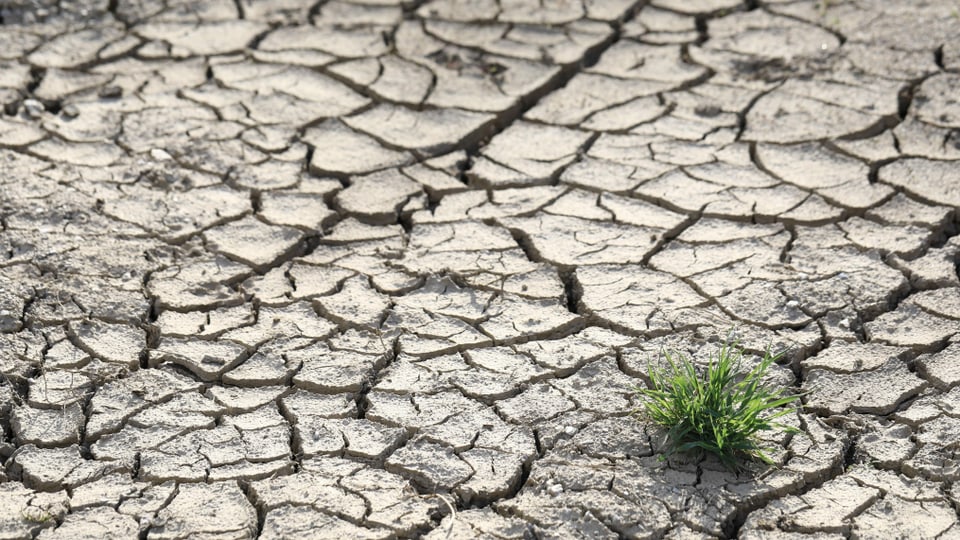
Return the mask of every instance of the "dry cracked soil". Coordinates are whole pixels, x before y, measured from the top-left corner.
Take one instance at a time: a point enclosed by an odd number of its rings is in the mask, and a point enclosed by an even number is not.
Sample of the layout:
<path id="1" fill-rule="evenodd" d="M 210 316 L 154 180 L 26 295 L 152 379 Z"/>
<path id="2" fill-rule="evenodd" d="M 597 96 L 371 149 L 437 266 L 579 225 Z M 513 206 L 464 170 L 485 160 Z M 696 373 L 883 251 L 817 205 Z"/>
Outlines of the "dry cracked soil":
<path id="1" fill-rule="evenodd" d="M 950 0 L 108 0 L 4 0 L 0 16 L 0 539 L 558 538 L 641 539 L 960 538 L 960 300 L 958 212 L 960 201 L 960 3 Z M 753 355 L 769 348 L 788 351 L 767 381 L 803 394 L 803 407 L 787 420 L 800 434 L 767 434 L 776 465 L 730 472 L 713 459 L 684 455 L 661 461 L 665 432 L 632 414 L 649 366 L 666 350 L 682 351 L 701 363 L 732 335 Z"/>

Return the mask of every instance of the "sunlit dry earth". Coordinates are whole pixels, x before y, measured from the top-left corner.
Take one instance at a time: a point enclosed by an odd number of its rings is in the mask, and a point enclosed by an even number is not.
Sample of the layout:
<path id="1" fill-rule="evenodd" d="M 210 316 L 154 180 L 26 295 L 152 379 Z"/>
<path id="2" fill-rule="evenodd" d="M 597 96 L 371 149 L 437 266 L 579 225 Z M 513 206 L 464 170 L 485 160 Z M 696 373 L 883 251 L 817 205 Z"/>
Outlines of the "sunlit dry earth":
<path id="1" fill-rule="evenodd" d="M 960 5 L 950 0 L 439 0 L 33 1 L 0 3 L 0 469 L 0 539 L 485 538 L 960 538 L 954 487 L 960 476 L 960 298 L 958 220 L 960 190 Z M 686 455 L 661 461 L 665 432 L 633 414 L 639 404 L 633 391 L 664 349 L 704 360 L 730 338 L 750 351 L 787 350 L 768 383 L 803 393 L 803 408 L 787 419 L 801 434 L 769 433 L 766 443 L 777 465 L 730 472 L 715 459 Z"/>

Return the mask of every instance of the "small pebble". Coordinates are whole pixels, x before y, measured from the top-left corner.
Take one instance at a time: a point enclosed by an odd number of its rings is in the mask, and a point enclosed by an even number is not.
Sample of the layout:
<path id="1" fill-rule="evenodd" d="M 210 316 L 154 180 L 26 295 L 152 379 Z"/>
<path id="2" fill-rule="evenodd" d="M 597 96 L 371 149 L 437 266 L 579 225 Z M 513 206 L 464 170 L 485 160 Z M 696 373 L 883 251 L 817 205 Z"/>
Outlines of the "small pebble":
<path id="1" fill-rule="evenodd" d="M 70 104 L 63 107 L 61 111 L 64 117 L 73 118 L 77 117 L 80 113 L 79 109 L 73 104 Z"/>
<path id="2" fill-rule="evenodd" d="M 576 434 L 577 433 L 577 429 L 573 426 L 565 426 L 563 432 L 564 430 L 564 433 L 570 436 L 572 436 Z"/>
<path id="3" fill-rule="evenodd" d="M 547 487 L 547 492 L 551 495 L 556 496 L 562 493 L 564 490 L 563 486 L 559 484 L 553 484 Z"/>
<path id="4" fill-rule="evenodd" d="M 122 87 L 115 85 L 110 85 L 104 87 L 100 89 L 99 93 L 99 97 L 104 98 L 118 98 L 122 96 Z"/>
<path id="5" fill-rule="evenodd" d="M 167 161 L 172 159 L 172 157 L 169 153 L 162 149 L 155 149 L 150 150 L 150 154 L 153 159 L 157 161 Z"/>
<path id="6" fill-rule="evenodd" d="M 795 300 L 788 300 L 790 301 L 786 302 L 786 306 L 789 308 L 798 308 L 799 306 L 799 302 Z"/>
<path id="7" fill-rule="evenodd" d="M 33 99 L 27 99 L 23 101 L 23 105 L 26 113 L 28 117 L 32 119 L 38 119 L 45 110 L 44 105 L 40 101 Z"/>

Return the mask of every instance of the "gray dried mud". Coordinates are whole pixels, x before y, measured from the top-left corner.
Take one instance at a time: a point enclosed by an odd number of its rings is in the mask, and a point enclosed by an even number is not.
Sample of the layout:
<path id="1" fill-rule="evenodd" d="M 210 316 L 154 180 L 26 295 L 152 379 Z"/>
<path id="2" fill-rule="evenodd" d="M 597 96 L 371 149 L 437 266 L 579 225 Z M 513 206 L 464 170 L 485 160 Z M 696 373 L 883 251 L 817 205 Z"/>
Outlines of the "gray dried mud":
<path id="1" fill-rule="evenodd" d="M 0 539 L 563 538 L 958 538 L 960 391 L 960 100 L 960 15 L 951 1 L 867 0 L 250 0 L 195 2 L 183 0 L 8 0 L 0 8 Z M 774 467 L 752 465 L 735 474 L 710 457 L 680 456 L 661 461 L 665 432 L 632 415 L 650 363 L 669 348 L 703 361 L 731 336 L 752 354 L 786 349 L 769 382 L 803 392 L 803 409 L 786 419 L 800 434 L 768 434 Z"/>

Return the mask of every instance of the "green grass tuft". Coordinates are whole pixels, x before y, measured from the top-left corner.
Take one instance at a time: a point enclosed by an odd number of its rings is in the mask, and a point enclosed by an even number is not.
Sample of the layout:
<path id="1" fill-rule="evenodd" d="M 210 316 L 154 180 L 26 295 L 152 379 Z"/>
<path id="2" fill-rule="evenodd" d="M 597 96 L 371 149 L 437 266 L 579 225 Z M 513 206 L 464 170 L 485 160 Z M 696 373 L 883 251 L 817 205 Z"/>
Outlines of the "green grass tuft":
<path id="1" fill-rule="evenodd" d="M 715 358 L 711 357 L 705 371 L 698 373 L 691 361 L 681 354 L 665 352 L 667 366 L 663 368 L 649 367 L 650 388 L 636 388 L 637 393 L 643 398 L 643 410 L 653 422 L 667 428 L 669 444 L 666 454 L 699 450 L 714 454 L 729 468 L 736 469 L 738 457 L 757 459 L 772 465 L 758 437 L 758 432 L 769 431 L 799 432 L 796 428 L 776 422 L 776 419 L 794 412 L 795 408 L 786 406 L 798 400 L 800 395 L 785 395 L 782 390 L 769 388 L 761 382 L 767 370 L 781 355 L 771 355 L 768 351 L 760 363 L 748 372 L 742 372 L 742 350 L 735 344 L 725 344 Z"/>

